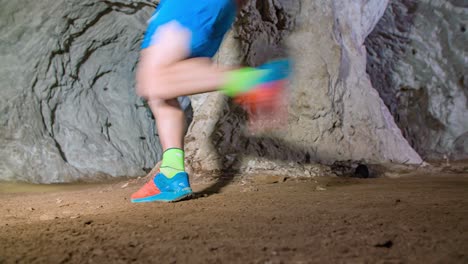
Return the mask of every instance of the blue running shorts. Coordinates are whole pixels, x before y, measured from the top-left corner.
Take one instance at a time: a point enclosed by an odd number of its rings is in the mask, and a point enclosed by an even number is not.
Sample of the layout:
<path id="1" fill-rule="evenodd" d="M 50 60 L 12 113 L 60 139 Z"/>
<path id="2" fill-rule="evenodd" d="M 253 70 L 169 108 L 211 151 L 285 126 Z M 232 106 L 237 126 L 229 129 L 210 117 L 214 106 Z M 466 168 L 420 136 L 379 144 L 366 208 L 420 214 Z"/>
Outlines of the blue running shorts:
<path id="1" fill-rule="evenodd" d="M 156 43 L 157 43 L 157 29 L 161 26 L 175 21 L 183 27 L 191 32 L 190 53 L 190 57 L 213 57 L 218 50 L 226 33 L 231 27 L 236 16 L 237 6 L 234 0 L 161 0 L 161 2 L 150 20 L 141 48 L 144 49 Z"/>

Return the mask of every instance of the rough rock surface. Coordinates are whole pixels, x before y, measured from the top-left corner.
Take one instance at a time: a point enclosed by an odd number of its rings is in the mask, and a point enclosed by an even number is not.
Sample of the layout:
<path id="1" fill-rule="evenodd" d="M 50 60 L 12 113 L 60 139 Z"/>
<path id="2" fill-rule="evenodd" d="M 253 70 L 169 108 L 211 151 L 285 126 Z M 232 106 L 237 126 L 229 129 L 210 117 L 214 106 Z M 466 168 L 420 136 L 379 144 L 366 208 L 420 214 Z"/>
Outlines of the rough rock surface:
<path id="1" fill-rule="evenodd" d="M 138 57 L 139 45 L 146 23 L 155 5 L 148 1 L 72 1 L 68 0 L 18 1 L 1 0 L 0 23 L 0 180 L 20 180 L 45 183 L 69 181 L 81 178 L 94 178 L 113 176 L 135 176 L 144 174 L 144 168 L 151 168 L 160 155 L 160 148 L 151 114 L 134 93 L 134 69 Z"/>
<path id="2" fill-rule="evenodd" d="M 468 158 L 468 93 L 467 74 L 468 56 L 466 27 L 468 20 L 468 2 L 451 0 L 392 0 L 382 19 L 365 42 L 368 50 L 368 70 L 374 87 L 378 90 L 385 103 L 390 109 L 404 135 L 422 156 L 429 159 L 439 159 L 445 156 L 454 159 Z"/>
<path id="3" fill-rule="evenodd" d="M 252 136 L 245 132 L 245 118 L 240 109 L 218 94 L 197 96 L 192 98 L 195 116 L 187 137 L 187 157 L 195 175 L 201 176 L 208 171 L 227 171 L 242 172 L 271 171 L 276 174 L 318 175 L 328 171 L 325 167 L 311 165 L 317 162 L 326 163 L 351 160 L 373 163 L 422 163 L 421 159 L 404 138 L 377 92 L 371 85 L 366 69 L 366 53 L 364 41 L 386 9 L 387 1 L 380 0 L 368 1 L 303 1 L 274 0 L 270 1 L 251 1 L 241 15 L 235 32 L 229 37 L 217 58 L 219 62 L 233 64 L 244 62 L 253 66 L 283 54 L 283 41 L 288 38 L 289 52 L 295 60 L 295 70 L 291 98 L 289 127 L 274 133 Z"/>
<path id="4" fill-rule="evenodd" d="M 139 44 L 148 19 L 155 5 L 152 1 L 135 0 L 95 1 L 46 0 L 38 2 L 0 0 L 2 7 L 0 58 L 1 85 L 0 108 L 0 179 L 13 179 L 40 182 L 68 181 L 79 178 L 103 176 L 134 176 L 143 174 L 143 169 L 152 167 L 160 157 L 160 147 L 151 114 L 134 93 L 134 69 L 138 56 Z M 291 86 L 290 124 L 282 130 L 267 134 L 251 135 L 245 132 L 245 113 L 228 99 L 218 93 L 193 96 L 194 120 L 187 134 L 187 163 L 197 179 L 213 171 L 238 172 L 272 171 L 278 174 L 319 175 L 329 171 L 329 167 L 313 164 L 340 161 L 360 161 L 368 163 L 403 163 L 420 164 L 422 160 L 405 139 L 377 92 L 372 86 L 366 71 L 367 56 L 364 41 L 386 10 L 388 0 L 328 0 L 306 1 L 284 0 L 252 0 L 240 15 L 234 32 L 230 34 L 215 61 L 220 63 L 257 65 L 269 59 L 289 53 L 294 59 L 296 71 Z"/>

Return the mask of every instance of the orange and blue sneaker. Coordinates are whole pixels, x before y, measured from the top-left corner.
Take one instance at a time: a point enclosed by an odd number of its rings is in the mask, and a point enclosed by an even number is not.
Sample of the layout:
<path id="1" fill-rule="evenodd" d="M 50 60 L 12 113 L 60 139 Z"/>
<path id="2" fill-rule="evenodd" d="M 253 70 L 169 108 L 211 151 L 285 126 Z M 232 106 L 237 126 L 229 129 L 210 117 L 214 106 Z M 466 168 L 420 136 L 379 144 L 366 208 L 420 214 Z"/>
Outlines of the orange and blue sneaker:
<path id="1" fill-rule="evenodd" d="M 291 61 L 288 59 L 277 59 L 264 64 L 256 68 L 262 75 L 252 83 L 253 87 L 234 96 L 235 102 L 253 109 L 258 105 L 262 106 L 263 105 L 269 106 L 282 98 L 279 96 L 281 96 L 286 87 L 292 72 L 291 67 Z"/>
<path id="2" fill-rule="evenodd" d="M 257 83 L 254 87 L 247 91 L 239 94 L 234 97 L 234 101 L 243 107 L 247 112 L 249 116 L 249 121 L 251 130 L 259 130 L 273 128 L 282 127 L 287 120 L 287 94 L 286 89 L 292 72 L 290 59 L 281 59 L 279 60 L 275 60 L 256 68 L 261 71 L 264 70 L 265 74 L 257 80 Z"/>
<path id="3" fill-rule="evenodd" d="M 159 172 L 141 188 L 131 196 L 131 203 L 154 202 L 176 202 L 182 200 L 191 196 L 193 192 L 190 186 L 189 181 L 188 174 L 185 172 L 181 172 L 177 173 L 174 177 L 170 178 L 166 177 L 163 173 Z"/>

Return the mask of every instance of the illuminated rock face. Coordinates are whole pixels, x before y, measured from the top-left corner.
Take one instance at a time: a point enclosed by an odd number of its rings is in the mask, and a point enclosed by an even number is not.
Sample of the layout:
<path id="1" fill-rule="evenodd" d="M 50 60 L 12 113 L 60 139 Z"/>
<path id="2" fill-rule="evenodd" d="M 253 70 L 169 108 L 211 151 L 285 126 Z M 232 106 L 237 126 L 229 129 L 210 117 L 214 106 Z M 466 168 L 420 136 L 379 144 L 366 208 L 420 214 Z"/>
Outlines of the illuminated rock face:
<path id="1" fill-rule="evenodd" d="M 466 1 L 444 0 L 429 1 L 401 0 L 393 0 L 378 25 L 366 41 L 366 45 L 369 52 L 367 69 L 371 77 L 372 82 L 391 111 L 397 123 L 413 147 L 424 157 L 430 159 L 440 159 L 445 155 L 452 159 L 461 159 L 468 158 L 468 95 L 467 72 L 468 52 L 466 45 L 468 38 L 466 31 L 468 12 L 468 5 Z"/>
<path id="2" fill-rule="evenodd" d="M 142 1 L 58 1 L 54 0 L 34 1 L 1 1 L 0 36 L 1 40 L 0 53 L 1 90 L 0 103 L 0 180 L 21 180 L 35 182 L 59 182 L 70 181 L 80 178 L 95 178 L 113 176 L 135 176 L 144 174 L 143 168 L 151 168 L 159 156 L 160 149 L 151 115 L 134 93 L 134 69 L 138 58 L 139 44 L 146 22 L 155 5 Z"/>
<path id="3" fill-rule="evenodd" d="M 157 1 L 132 0 L 84 1 L 14 1 L 0 0 L 2 7 L 0 25 L 0 86 L 0 179 L 39 182 L 64 182 L 78 179 L 141 175 L 161 158 L 161 150 L 151 113 L 134 93 L 134 71 L 138 58 L 139 46 L 148 19 L 153 11 Z M 242 132 L 245 125 L 245 114 L 229 100 L 217 93 L 191 96 L 194 115 L 186 139 L 187 166 L 196 180 L 214 171 L 235 172 L 271 171 L 294 176 L 312 176 L 327 173 L 329 167 L 314 165 L 318 162 L 329 164 L 339 161 L 359 161 L 371 163 L 421 163 L 421 159 L 404 137 L 384 103 L 390 104 L 385 96 L 383 101 L 372 85 L 366 70 L 367 53 L 364 42 L 384 13 L 388 4 L 388 0 L 321 0 L 313 1 L 281 0 L 252 0 L 241 13 L 234 31 L 230 33 L 215 59 L 217 63 L 258 65 L 269 59 L 290 54 L 294 60 L 295 72 L 291 87 L 290 118 L 288 128 L 266 135 L 251 136 Z M 287 53 L 283 43 L 287 39 Z"/>
<path id="4" fill-rule="evenodd" d="M 226 170 L 231 169 L 237 172 L 267 170 L 292 175 L 319 175 L 321 170 L 311 164 L 315 162 L 330 163 L 337 161 L 362 161 L 372 163 L 406 163 L 417 164 L 422 162 L 421 158 L 406 141 L 377 92 L 372 86 L 366 71 L 366 50 L 364 44 L 365 39 L 377 23 L 387 7 L 387 1 L 329 1 L 284 1 L 251 1 L 241 15 L 236 32 L 228 40 L 216 60 L 225 63 L 236 64 L 240 62 L 256 65 L 271 57 L 281 56 L 281 40 L 288 39 L 289 54 L 294 58 L 295 70 L 291 98 L 289 127 L 282 131 L 266 136 L 250 136 L 240 133 L 245 123 L 234 106 L 220 95 L 202 95 L 193 98 L 195 114 L 187 139 L 188 161 L 197 176 L 207 171 Z"/>

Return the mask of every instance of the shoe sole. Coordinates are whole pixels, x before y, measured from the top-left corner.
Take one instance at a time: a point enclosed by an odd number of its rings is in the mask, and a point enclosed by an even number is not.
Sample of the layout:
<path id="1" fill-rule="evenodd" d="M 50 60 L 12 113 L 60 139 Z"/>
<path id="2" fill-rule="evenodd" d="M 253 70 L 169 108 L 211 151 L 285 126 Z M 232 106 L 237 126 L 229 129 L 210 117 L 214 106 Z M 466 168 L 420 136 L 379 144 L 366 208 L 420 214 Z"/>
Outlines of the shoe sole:
<path id="1" fill-rule="evenodd" d="M 153 196 L 149 196 L 144 198 L 131 199 L 131 202 L 134 203 L 155 202 L 163 202 L 167 203 L 176 202 L 189 198 L 193 195 L 193 193 L 191 189 L 183 191 L 181 191 L 176 193 L 172 192 L 163 192 Z"/>

